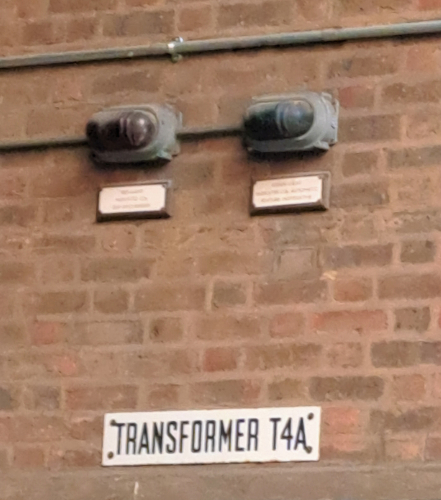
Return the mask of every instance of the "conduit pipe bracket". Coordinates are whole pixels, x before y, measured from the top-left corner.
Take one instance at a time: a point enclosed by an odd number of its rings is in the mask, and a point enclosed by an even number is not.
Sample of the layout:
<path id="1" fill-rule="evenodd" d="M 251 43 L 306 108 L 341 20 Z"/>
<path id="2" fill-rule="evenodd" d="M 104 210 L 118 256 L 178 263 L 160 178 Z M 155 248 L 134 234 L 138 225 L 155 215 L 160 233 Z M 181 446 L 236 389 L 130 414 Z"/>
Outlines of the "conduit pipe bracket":
<path id="1" fill-rule="evenodd" d="M 178 49 L 179 45 L 185 41 L 182 37 L 177 37 L 167 44 L 168 52 L 169 53 L 171 57 L 171 61 L 174 63 L 181 61 L 183 59 L 183 55 L 179 53 Z"/>

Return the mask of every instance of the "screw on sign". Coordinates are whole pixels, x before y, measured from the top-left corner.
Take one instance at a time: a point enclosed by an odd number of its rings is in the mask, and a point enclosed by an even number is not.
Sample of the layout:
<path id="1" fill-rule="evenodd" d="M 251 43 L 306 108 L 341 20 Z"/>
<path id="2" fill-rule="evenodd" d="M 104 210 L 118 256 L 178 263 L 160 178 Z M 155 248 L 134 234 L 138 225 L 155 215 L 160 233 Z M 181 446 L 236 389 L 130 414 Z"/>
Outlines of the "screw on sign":
<path id="1" fill-rule="evenodd" d="M 320 408 L 278 408 L 268 409 L 234 410 L 113 414 L 106 416 L 103 455 L 103 465 L 129 465 L 254 462 L 281 461 L 314 461 L 319 459 Z"/>

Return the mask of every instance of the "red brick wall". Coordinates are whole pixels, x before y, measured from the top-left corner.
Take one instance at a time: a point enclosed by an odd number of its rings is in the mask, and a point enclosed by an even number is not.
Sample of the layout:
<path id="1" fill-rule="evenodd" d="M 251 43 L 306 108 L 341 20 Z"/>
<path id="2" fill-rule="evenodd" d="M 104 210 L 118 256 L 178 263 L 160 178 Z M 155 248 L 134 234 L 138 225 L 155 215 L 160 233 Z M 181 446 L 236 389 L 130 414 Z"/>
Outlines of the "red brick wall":
<path id="1" fill-rule="evenodd" d="M 251 500 L 344 498 L 433 499 L 439 495 L 441 456 L 440 232 L 441 228 L 441 50 L 438 36 L 188 57 L 176 64 L 164 59 L 45 69 L 0 72 L 0 140 L 80 134 L 93 111 L 121 103 L 170 102 L 184 112 L 187 125 L 236 124 L 251 96 L 306 88 L 332 91 L 341 100 L 340 143 L 323 157 L 263 161 L 249 160 L 237 138 L 183 144 L 181 155 L 163 169 L 95 170 L 83 149 L 1 155 L 0 164 L 0 499 L 193 499 L 247 498 Z M 436 18 L 441 16 L 440 0 L 378 0 L 201 2 L 164 0 L 0 0 L 0 49 L 4 55 L 168 41 L 179 34 L 188 39 Z M 220 466 L 102 470 L 100 464 L 103 413 L 114 410 L 154 410 L 315 404 L 323 406 L 322 457 L 318 464 Z M 326 213 L 249 218 L 248 212 L 250 177 L 318 170 L 332 171 L 332 208 Z M 102 184 L 167 178 L 173 181 L 173 218 L 165 221 L 95 224 L 96 192 Z"/>

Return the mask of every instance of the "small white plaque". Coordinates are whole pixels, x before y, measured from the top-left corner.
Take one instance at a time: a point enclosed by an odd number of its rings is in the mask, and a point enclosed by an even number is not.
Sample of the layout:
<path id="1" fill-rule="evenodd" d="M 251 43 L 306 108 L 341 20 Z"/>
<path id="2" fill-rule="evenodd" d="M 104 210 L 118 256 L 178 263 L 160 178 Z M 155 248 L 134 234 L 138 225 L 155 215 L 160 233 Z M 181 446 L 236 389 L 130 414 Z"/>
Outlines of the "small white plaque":
<path id="1" fill-rule="evenodd" d="M 254 183 L 252 190 L 252 213 L 291 211 L 312 209 L 312 210 L 328 208 L 329 202 L 329 184 L 330 174 L 326 172 L 307 174 L 263 180 L 259 180 Z"/>
<path id="2" fill-rule="evenodd" d="M 225 463 L 319 461 L 320 422 L 321 410 L 318 406 L 290 408 L 240 409 L 138 413 L 118 413 L 105 415 L 102 465 L 107 466 L 122 466 Z"/>
<path id="3" fill-rule="evenodd" d="M 168 182 L 155 183 L 120 186 L 105 187 L 100 190 L 98 198 L 98 220 L 103 220 L 123 218 L 162 217 L 168 217 L 167 204 Z"/>

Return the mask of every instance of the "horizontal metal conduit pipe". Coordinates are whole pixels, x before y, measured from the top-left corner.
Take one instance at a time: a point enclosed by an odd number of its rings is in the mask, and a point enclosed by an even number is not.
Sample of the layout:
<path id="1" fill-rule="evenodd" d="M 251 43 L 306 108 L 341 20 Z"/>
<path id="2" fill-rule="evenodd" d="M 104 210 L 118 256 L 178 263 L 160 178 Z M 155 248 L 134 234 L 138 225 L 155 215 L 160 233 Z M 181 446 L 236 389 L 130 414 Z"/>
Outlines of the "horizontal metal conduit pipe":
<path id="1" fill-rule="evenodd" d="M 165 56 L 175 56 L 221 51 L 253 49 L 268 47 L 276 47 L 291 46 L 370 39 L 434 34 L 441 33 L 441 20 L 431 20 L 396 24 L 319 30 L 310 31 L 225 38 L 217 38 L 204 40 L 184 41 L 180 39 L 167 43 L 160 43 L 147 46 L 124 47 L 104 49 L 40 54 L 36 55 L 16 56 L 0 58 L 0 70 L 87 63 Z"/>
<path id="2" fill-rule="evenodd" d="M 78 147 L 85 146 L 89 143 L 85 136 L 76 136 L 72 137 L 46 138 L 17 141 L 0 142 L 0 152 L 6 153 L 10 153 L 22 151 L 40 149 Z M 242 125 L 233 126 L 206 127 L 194 128 L 185 128 L 178 131 L 176 136 L 183 141 L 190 141 L 203 138 L 233 136 L 242 135 Z"/>

